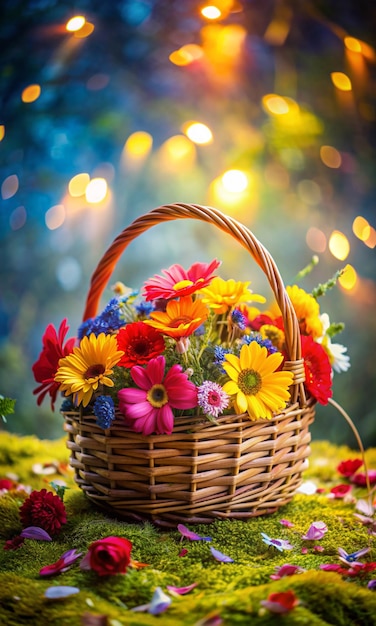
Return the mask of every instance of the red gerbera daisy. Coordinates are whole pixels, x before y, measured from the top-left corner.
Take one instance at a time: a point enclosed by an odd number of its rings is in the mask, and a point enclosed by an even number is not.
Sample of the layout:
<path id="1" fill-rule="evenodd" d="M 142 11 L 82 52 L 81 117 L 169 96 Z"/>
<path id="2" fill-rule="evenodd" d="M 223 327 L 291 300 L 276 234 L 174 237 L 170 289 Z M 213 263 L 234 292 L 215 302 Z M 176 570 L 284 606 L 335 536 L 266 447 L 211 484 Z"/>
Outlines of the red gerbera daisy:
<path id="1" fill-rule="evenodd" d="M 204 263 L 195 263 L 186 271 L 181 265 L 177 264 L 171 266 L 166 270 L 162 270 L 163 276 L 156 275 L 145 283 L 144 288 L 144 296 L 147 302 L 160 298 L 169 299 L 190 295 L 209 284 L 214 277 L 213 272 L 220 266 L 221 262 L 214 259 L 210 264 Z"/>
<path id="2" fill-rule="evenodd" d="M 315 342 L 311 336 L 302 336 L 301 335 L 302 355 L 304 360 L 305 376 L 305 385 L 309 393 L 321 404 L 326 405 L 330 397 L 332 397 L 332 370 L 328 356 L 321 344 Z"/>
<path id="3" fill-rule="evenodd" d="M 33 394 L 39 394 L 36 404 L 40 405 L 47 394 L 51 396 L 51 407 L 53 411 L 60 383 L 53 380 L 57 371 L 60 358 L 67 356 L 72 352 L 75 342 L 75 338 L 69 339 L 63 347 L 64 340 L 69 328 L 66 323 L 67 321 L 65 318 L 61 323 L 59 328 L 58 335 L 53 324 L 48 325 L 42 339 L 43 343 L 43 348 L 37 361 L 33 364 L 32 369 L 36 382 L 41 383 L 38 387 L 34 389 Z"/>
<path id="4" fill-rule="evenodd" d="M 141 365 L 145 364 L 162 353 L 165 349 L 165 345 L 163 337 L 157 330 L 141 321 L 128 324 L 127 326 L 119 331 L 117 338 L 118 349 L 124 351 L 124 355 L 117 365 L 130 368 L 135 365 Z"/>
<path id="5" fill-rule="evenodd" d="M 20 516 L 23 527 L 36 526 L 44 530 L 51 535 L 57 534 L 61 530 L 61 526 L 67 522 L 66 512 L 64 504 L 59 496 L 53 494 L 45 489 L 38 491 L 32 491 L 20 508 Z"/>

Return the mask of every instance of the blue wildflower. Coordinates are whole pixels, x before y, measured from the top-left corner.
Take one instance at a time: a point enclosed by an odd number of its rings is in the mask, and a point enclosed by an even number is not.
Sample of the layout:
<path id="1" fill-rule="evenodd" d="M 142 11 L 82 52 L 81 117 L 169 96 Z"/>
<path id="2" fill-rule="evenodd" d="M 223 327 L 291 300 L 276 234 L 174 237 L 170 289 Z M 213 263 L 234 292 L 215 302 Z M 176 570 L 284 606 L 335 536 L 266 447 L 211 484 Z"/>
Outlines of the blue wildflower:
<path id="1" fill-rule="evenodd" d="M 244 337 L 243 338 L 243 342 L 249 345 L 251 342 L 256 341 L 260 346 L 265 347 L 267 348 L 269 355 L 278 351 L 277 349 L 269 339 L 263 339 L 261 335 L 257 333 L 251 333 L 251 334 Z"/>
<path id="2" fill-rule="evenodd" d="M 154 308 L 153 304 L 150 302 L 143 301 L 141 302 L 135 306 L 136 312 L 137 312 L 139 317 L 144 318 L 145 318 L 149 317 L 150 313 Z"/>
<path id="3" fill-rule="evenodd" d="M 247 319 L 246 317 L 239 309 L 235 308 L 232 313 L 231 316 L 231 322 L 241 330 L 244 330 L 247 326 Z"/>
<path id="4" fill-rule="evenodd" d="M 111 396 L 100 396 L 95 400 L 93 409 L 95 415 L 97 419 L 96 421 L 97 425 L 104 429 L 109 428 L 115 418 L 115 411 L 114 402 Z"/>

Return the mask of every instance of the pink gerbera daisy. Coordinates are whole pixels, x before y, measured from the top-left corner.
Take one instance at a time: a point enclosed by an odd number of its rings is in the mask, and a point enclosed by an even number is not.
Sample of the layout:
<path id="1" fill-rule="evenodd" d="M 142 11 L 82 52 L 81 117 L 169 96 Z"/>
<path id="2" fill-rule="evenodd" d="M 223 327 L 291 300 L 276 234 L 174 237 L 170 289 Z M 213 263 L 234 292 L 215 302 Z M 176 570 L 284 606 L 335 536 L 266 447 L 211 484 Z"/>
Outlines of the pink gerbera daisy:
<path id="1" fill-rule="evenodd" d="M 189 295 L 208 285 L 214 277 L 213 272 L 220 266 L 221 262 L 215 259 L 210 264 L 196 262 L 186 271 L 181 265 L 177 264 L 171 266 L 166 270 L 162 270 L 163 276 L 156 275 L 144 283 L 144 296 L 147 302 L 157 299 L 170 299 Z"/>
<path id="2" fill-rule="evenodd" d="M 165 357 L 161 355 L 150 360 L 146 367 L 136 366 L 132 367 L 131 374 L 133 380 L 139 388 L 125 388 L 118 391 L 119 408 L 125 417 L 127 422 L 135 432 L 140 432 L 146 436 L 153 433 L 160 434 L 171 434 L 174 424 L 174 417 L 172 409 L 188 409 L 197 406 L 197 387 L 189 380 L 179 364 L 173 365 L 165 376 Z"/>

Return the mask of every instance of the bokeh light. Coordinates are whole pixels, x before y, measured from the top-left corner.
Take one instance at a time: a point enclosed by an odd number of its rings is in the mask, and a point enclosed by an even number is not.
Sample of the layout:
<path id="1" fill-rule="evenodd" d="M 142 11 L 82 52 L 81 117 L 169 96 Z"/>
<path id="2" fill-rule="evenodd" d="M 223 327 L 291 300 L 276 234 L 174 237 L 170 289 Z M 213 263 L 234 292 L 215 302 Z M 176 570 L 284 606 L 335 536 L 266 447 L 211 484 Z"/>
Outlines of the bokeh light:
<path id="1" fill-rule="evenodd" d="M 337 230 L 334 230 L 329 237 L 329 241 L 328 246 L 330 251 L 334 257 L 340 260 L 345 260 L 349 254 L 350 250 L 350 245 L 347 237 L 341 232 Z"/>
<path id="2" fill-rule="evenodd" d="M 352 225 L 352 229 L 354 233 L 360 240 L 365 241 L 370 237 L 371 232 L 371 228 L 369 222 L 365 218 L 361 216 L 357 216 L 354 220 Z"/>
<path id="3" fill-rule="evenodd" d="M 332 146 L 325 145 L 320 147 L 320 157 L 323 163 L 328 167 L 333 169 L 337 169 L 341 166 L 342 160 L 340 152 Z"/>
<path id="4" fill-rule="evenodd" d="M 85 22 L 82 27 L 74 31 L 74 36 L 77 38 L 85 38 L 91 35 L 94 31 L 94 24 L 86 21 Z"/>
<path id="5" fill-rule="evenodd" d="M 0 141 L 2 141 L 5 135 L 5 127 L 4 125 L 0 125 Z"/>
<path id="6" fill-rule="evenodd" d="M 14 231 L 21 229 L 25 224 L 27 219 L 27 214 L 26 210 L 24 206 L 20 206 L 13 210 L 12 212 L 9 219 L 10 228 Z"/>
<path id="7" fill-rule="evenodd" d="M 357 273 L 353 266 L 349 264 L 347 264 L 344 269 L 343 274 L 339 277 L 338 281 L 340 285 L 344 290 L 349 291 L 353 290 L 357 283 L 358 278 Z"/>
<path id="8" fill-rule="evenodd" d="M 307 232 L 306 237 L 306 242 L 309 248 L 313 251 L 319 253 L 325 252 L 327 245 L 327 239 L 325 233 L 320 229 L 316 227 L 310 227 Z"/>
<path id="9" fill-rule="evenodd" d="M 210 144 L 213 140 L 213 136 L 212 132 L 208 126 L 202 123 L 198 122 L 188 122 L 183 125 L 182 129 L 190 140 L 197 144 L 201 145 Z"/>
<path id="10" fill-rule="evenodd" d="M 204 54 L 202 47 L 196 44 L 187 44 L 174 51 L 169 55 L 169 59 L 174 65 L 181 66 L 186 66 L 202 58 Z"/>
<path id="11" fill-rule="evenodd" d="M 86 189 L 90 181 L 90 177 L 88 173 L 81 173 L 76 175 L 70 180 L 68 184 L 68 188 L 69 194 L 73 197 L 79 197 L 85 195 Z"/>
<path id="12" fill-rule="evenodd" d="M 204 6 L 201 10 L 201 14 L 206 18 L 210 20 L 214 20 L 219 18 L 220 16 L 221 18 L 221 13 L 220 9 L 216 6 L 212 5 Z"/>
<path id="13" fill-rule="evenodd" d="M 344 43 L 346 48 L 351 51 L 354 52 L 360 53 L 362 51 L 362 47 L 361 42 L 357 39 L 353 37 L 347 35 L 344 39 Z"/>
<path id="14" fill-rule="evenodd" d="M 54 230 L 62 226 L 65 220 L 66 216 L 66 211 L 64 205 L 60 204 L 52 207 L 47 211 L 45 217 L 45 221 L 46 225 L 49 230 Z"/>
<path id="15" fill-rule="evenodd" d="M 66 30 L 69 32 L 75 32 L 80 30 L 84 25 L 86 21 L 85 17 L 81 15 L 79 15 L 72 17 L 66 24 Z"/>
<path id="16" fill-rule="evenodd" d="M 6 177 L 1 186 L 1 195 L 4 200 L 11 198 L 16 194 L 19 188 L 19 180 L 17 175 L 15 174 Z"/>
<path id="17" fill-rule="evenodd" d="M 108 189 L 107 181 L 103 178 L 98 177 L 91 179 L 87 186 L 85 192 L 85 196 L 88 203 L 94 204 L 98 204 L 102 202 L 106 197 Z"/>
<path id="18" fill-rule="evenodd" d="M 333 83 L 335 87 L 341 91 L 351 91 L 352 89 L 352 84 L 350 79 L 345 73 L 339 72 L 332 72 L 331 74 L 331 78 Z"/>
<path id="19" fill-rule="evenodd" d="M 248 186 L 249 182 L 248 178 L 246 173 L 240 170 L 234 169 L 225 172 L 222 176 L 222 183 L 225 190 L 230 193 L 241 193 L 245 191 Z"/>
<path id="20" fill-rule="evenodd" d="M 39 98 L 41 93 L 41 89 L 40 85 L 36 84 L 32 84 L 28 86 L 22 91 L 21 98 L 24 103 L 31 103 L 35 101 Z"/>

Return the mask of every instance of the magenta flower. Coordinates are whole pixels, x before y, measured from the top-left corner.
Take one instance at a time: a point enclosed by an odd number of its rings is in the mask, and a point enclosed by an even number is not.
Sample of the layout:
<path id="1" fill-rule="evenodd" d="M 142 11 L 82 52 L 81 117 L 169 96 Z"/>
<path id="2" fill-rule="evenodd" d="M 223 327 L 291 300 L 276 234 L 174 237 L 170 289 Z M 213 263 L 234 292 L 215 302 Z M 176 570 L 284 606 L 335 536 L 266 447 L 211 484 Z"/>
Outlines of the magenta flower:
<path id="1" fill-rule="evenodd" d="M 319 540 L 323 538 L 328 529 L 325 523 L 321 521 L 316 521 L 311 524 L 306 534 L 302 536 L 303 541 L 304 540 Z"/>
<path id="2" fill-rule="evenodd" d="M 67 571 L 70 567 L 83 553 L 77 553 L 75 549 L 71 549 L 63 554 L 55 563 L 42 567 L 39 573 L 42 576 L 49 576 L 58 574 Z"/>
<path id="3" fill-rule="evenodd" d="M 191 583 L 193 584 L 183 587 L 178 587 L 170 585 L 166 585 L 167 590 L 174 594 L 180 595 L 184 595 L 188 593 L 194 589 L 198 584 L 199 583 Z"/>
<path id="4" fill-rule="evenodd" d="M 140 389 L 132 388 L 125 388 L 118 391 L 119 408 L 125 417 L 127 422 L 135 432 L 140 432 L 145 436 L 153 434 L 171 434 L 174 424 L 174 415 L 172 409 L 189 409 L 197 406 L 197 388 L 183 371 L 180 365 L 174 364 L 165 376 L 165 357 L 161 355 L 149 361 L 145 368 L 138 366 L 131 367 L 131 375 L 133 380 Z"/>
<path id="5" fill-rule="evenodd" d="M 305 570 L 299 566 L 287 564 L 283 564 L 285 565 L 278 567 L 278 565 L 275 569 L 275 573 L 269 576 L 273 580 L 279 580 L 284 577 L 294 575 L 300 573 L 302 573 L 307 570 Z"/>
<path id="6" fill-rule="evenodd" d="M 286 527 L 290 528 L 294 526 L 294 524 L 288 520 L 286 519 L 281 519 L 280 522 L 280 524 Z"/>
<path id="7" fill-rule="evenodd" d="M 228 394 L 224 392 L 222 387 L 217 383 L 210 381 L 204 381 L 198 389 L 198 405 L 202 408 L 204 413 L 215 418 L 225 410 L 228 406 L 230 398 Z"/>
<path id="8" fill-rule="evenodd" d="M 150 301 L 162 298 L 168 300 L 190 295 L 207 286 L 214 277 L 215 270 L 220 266 L 221 262 L 214 259 L 210 264 L 196 262 L 186 271 L 181 265 L 177 264 L 171 266 L 166 270 L 162 270 L 163 276 L 156 275 L 145 283 L 144 288 L 145 301 Z"/>

